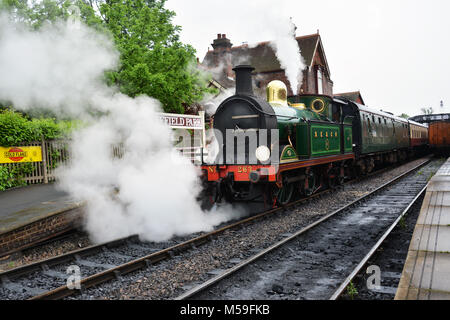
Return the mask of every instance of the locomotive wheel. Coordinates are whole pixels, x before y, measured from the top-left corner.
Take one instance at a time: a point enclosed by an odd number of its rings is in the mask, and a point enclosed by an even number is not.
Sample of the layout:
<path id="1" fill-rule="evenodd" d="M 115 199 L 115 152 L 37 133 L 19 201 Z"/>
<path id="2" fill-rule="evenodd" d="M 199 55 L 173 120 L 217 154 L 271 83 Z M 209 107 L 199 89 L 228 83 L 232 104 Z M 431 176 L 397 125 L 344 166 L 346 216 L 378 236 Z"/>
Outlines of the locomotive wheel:
<path id="1" fill-rule="evenodd" d="M 283 188 L 275 188 L 274 192 L 274 196 L 278 205 L 285 205 L 291 201 L 293 197 L 295 189 L 295 184 L 293 183 L 286 183 L 288 184 L 283 184 Z"/>

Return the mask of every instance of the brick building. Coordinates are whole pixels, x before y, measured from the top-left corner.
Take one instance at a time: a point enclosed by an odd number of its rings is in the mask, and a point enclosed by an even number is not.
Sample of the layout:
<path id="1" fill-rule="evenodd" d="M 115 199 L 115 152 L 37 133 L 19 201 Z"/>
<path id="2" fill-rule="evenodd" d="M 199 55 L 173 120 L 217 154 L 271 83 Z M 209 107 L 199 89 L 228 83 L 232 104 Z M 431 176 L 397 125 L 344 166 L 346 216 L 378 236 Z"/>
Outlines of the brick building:
<path id="1" fill-rule="evenodd" d="M 218 34 L 216 39 L 212 43 L 213 50 L 209 50 L 203 60 L 202 66 L 213 73 L 214 81 L 224 88 L 230 88 L 235 86 L 233 67 L 240 64 L 250 64 L 255 68 L 254 75 L 254 85 L 255 93 L 265 98 L 265 89 L 268 83 L 273 80 L 282 80 L 288 87 L 288 94 L 292 95 L 293 93 L 284 71 L 281 67 L 274 51 L 268 42 L 262 42 L 252 47 L 245 44 L 238 46 L 233 46 L 230 40 L 223 34 Z M 333 95 L 333 83 L 330 77 L 330 72 L 319 32 L 316 34 L 296 37 L 305 66 L 303 73 L 303 80 L 299 92 L 302 93 L 307 93 Z"/>

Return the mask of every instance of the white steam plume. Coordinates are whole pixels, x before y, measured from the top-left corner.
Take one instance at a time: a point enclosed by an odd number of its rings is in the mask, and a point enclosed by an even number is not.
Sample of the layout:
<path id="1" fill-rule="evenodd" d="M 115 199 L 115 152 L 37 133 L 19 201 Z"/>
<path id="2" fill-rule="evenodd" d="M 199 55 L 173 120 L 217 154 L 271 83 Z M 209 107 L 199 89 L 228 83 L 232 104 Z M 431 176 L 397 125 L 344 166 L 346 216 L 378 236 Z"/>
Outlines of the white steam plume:
<path id="1" fill-rule="evenodd" d="M 86 228 L 94 241 L 98 242 L 138 233 L 144 240 L 161 241 L 166 240 L 175 235 L 181 235 L 193 232 L 211 230 L 215 225 L 240 214 L 235 211 L 221 209 L 216 212 L 203 213 L 195 198 L 199 189 L 197 170 L 189 160 L 173 152 L 171 130 L 162 123 L 157 115 L 161 108 L 157 100 L 147 97 L 132 99 L 104 85 L 102 79 L 105 71 L 117 66 L 118 54 L 110 40 L 81 24 L 76 29 L 63 22 L 45 27 L 40 31 L 30 31 L 20 25 L 10 22 L 4 14 L 0 19 L 0 69 L 3 75 L 0 79 L 0 99 L 11 101 L 15 107 L 23 110 L 36 107 L 49 108 L 59 114 L 76 116 L 85 120 L 89 125 L 74 134 L 71 146 L 71 163 L 58 171 L 61 188 L 78 200 L 86 202 Z M 123 143 L 124 156 L 113 159 L 111 145 Z"/>
<path id="2" fill-rule="evenodd" d="M 286 76 L 290 83 L 291 88 L 294 94 L 297 94 L 302 82 L 302 71 L 305 67 L 300 51 L 297 40 L 295 38 L 295 25 L 290 21 L 282 20 L 276 24 L 272 25 L 276 34 L 275 39 L 270 44 L 275 51 L 281 66 L 285 71 Z"/>
<path id="3" fill-rule="evenodd" d="M 216 95 L 212 94 L 208 94 L 204 97 L 200 103 L 200 104 L 204 106 L 205 110 L 205 112 L 209 115 L 214 115 L 220 103 L 229 97 L 235 94 L 235 88 L 233 87 L 234 88 L 224 89 Z"/>
<path id="4" fill-rule="evenodd" d="M 297 94 L 302 83 L 303 77 L 302 71 L 306 68 L 296 37 L 296 27 L 290 18 L 294 13 L 284 9 L 283 6 L 275 5 L 271 2 L 265 1 L 240 1 L 239 8 L 230 19 L 230 23 L 238 24 L 242 30 L 247 30 L 242 32 L 246 37 L 248 48 L 253 48 L 263 41 L 270 41 L 270 46 L 274 51 L 282 69 L 284 69 L 291 86 L 293 93 Z M 235 66 L 240 63 L 249 63 L 249 56 L 244 55 L 242 61 L 236 61 Z M 230 35 L 231 40 L 233 41 L 233 35 Z M 215 8 L 213 3 L 212 8 Z"/>
<path id="5" fill-rule="evenodd" d="M 260 26 L 265 30 L 263 31 L 259 31 L 258 34 L 264 34 L 270 41 L 269 45 L 271 46 L 274 51 L 282 69 L 284 69 L 286 76 L 290 83 L 291 88 L 294 94 L 297 94 L 302 82 L 303 77 L 302 72 L 305 68 L 304 60 L 301 53 L 298 43 L 295 37 L 296 33 L 295 28 L 296 28 L 291 19 L 280 13 L 272 12 L 268 15 L 266 11 L 259 14 L 253 13 L 252 15 L 255 20 L 252 24 Z M 257 41 L 253 41 L 248 44 L 250 48 L 255 47 L 261 42 Z"/>
<path id="6" fill-rule="evenodd" d="M 12 23 L 4 13 L 0 18 L 0 69 L 3 75 L 0 79 L 0 98 L 13 101 L 16 108 L 25 109 L 36 107 L 50 108 L 59 113 L 74 115 L 84 114 L 93 95 L 100 91 L 104 94 L 107 90 L 99 80 L 103 76 L 103 72 L 116 66 L 119 56 L 110 40 L 81 25 L 77 29 L 61 22 L 55 26 L 47 25 L 39 32 L 30 32 L 27 27 L 17 23 Z"/>

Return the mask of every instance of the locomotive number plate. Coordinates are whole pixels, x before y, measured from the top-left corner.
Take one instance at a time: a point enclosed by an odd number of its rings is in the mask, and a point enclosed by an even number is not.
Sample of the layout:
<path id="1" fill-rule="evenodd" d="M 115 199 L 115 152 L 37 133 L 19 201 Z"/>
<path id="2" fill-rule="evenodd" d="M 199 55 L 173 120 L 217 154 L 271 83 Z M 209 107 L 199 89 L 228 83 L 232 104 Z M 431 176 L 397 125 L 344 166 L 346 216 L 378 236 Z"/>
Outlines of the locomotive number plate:
<path id="1" fill-rule="evenodd" d="M 252 171 L 252 166 L 238 166 L 238 173 L 248 173 Z"/>

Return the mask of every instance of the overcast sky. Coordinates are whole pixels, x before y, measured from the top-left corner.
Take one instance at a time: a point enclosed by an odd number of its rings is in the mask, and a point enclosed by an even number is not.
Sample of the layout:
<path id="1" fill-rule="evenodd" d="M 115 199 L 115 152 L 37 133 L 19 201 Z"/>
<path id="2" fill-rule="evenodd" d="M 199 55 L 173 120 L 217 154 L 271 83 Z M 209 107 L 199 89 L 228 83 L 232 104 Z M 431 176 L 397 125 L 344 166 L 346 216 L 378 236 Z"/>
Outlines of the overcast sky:
<path id="1" fill-rule="evenodd" d="M 267 16 L 285 19 L 291 17 L 297 28 L 297 36 L 316 33 L 319 28 L 334 85 L 334 93 L 360 90 L 363 98 L 368 106 L 390 111 L 396 114 L 406 113 L 411 116 L 419 114 L 422 107 L 431 107 L 438 112 L 441 99 L 450 112 L 449 76 L 450 72 L 450 1 L 446 0 L 363 0 L 322 0 L 318 1 L 268 0 L 249 1 L 243 0 L 168 0 L 166 6 L 177 13 L 174 22 L 182 27 L 181 37 L 183 42 L 194 45 L 201 62 L 217 33 L 226 34 L 234 45 L 239 45 L 243 42 L 253 43 L 270 40 L 274 36 L 267 21 Z"/>

